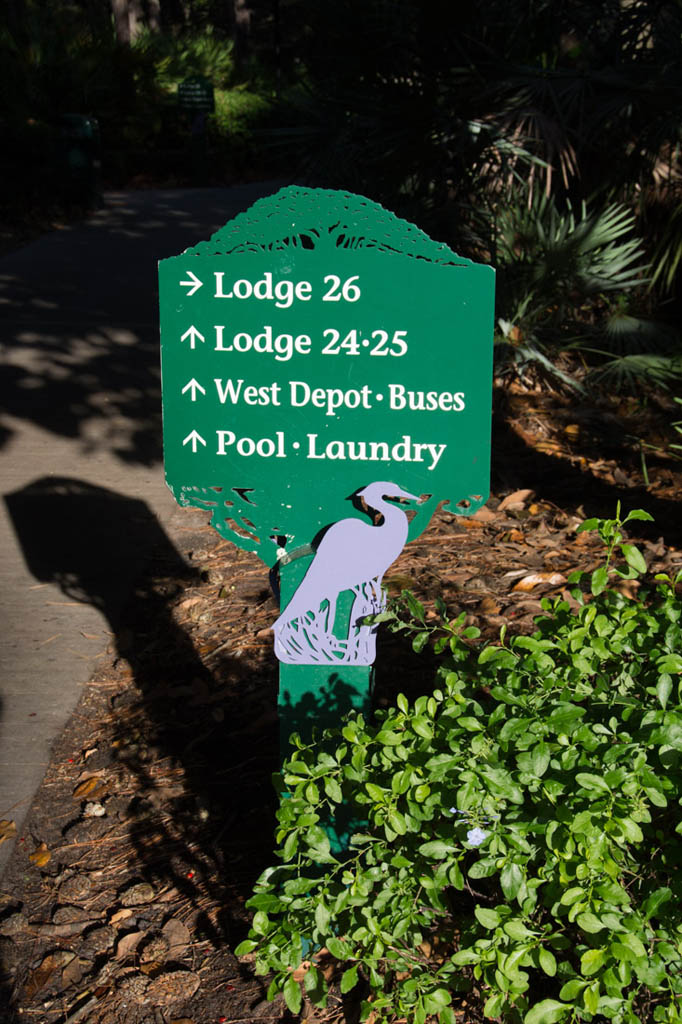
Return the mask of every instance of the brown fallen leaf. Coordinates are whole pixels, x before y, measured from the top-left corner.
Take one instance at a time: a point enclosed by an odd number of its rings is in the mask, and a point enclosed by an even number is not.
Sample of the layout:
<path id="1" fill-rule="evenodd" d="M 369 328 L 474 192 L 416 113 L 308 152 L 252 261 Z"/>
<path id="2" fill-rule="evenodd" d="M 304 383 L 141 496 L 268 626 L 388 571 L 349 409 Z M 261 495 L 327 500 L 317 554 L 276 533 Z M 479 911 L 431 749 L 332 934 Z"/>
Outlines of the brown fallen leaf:
<path id="1" fill-rule="evenodd" d="M 123 935 L 118 942 L 116 949 L 116 959 L 121 960 L 133 953 L 146 934 L 144 931 L 139 931 L 135 932 L 130 932 Z"/>
<path id="2" fill-rule="evenodd" d="M 13 820 L 3 819 L 0 822 L 0 844 L 15 837 L 17 832 L 15 823 Z"/>
<path id="3" fill-rule="evenodd" d="M 66 988 L 72 985 L 76 985 L 80 983 L 85 973 L 92 968 L 92 961 L 76 956 L 64 967 L 62 973 L 62 987 Z"/>
<path id="4" fill-rule="evenodd" d="M 528 500 L 534 496 L 534 491 L 527 489 L 520 489 L 511 493 L 502 499 L 498 507 L 498 511 L 503 511 L 507 509 L 523 508 Z"/>
<path id="5" fill-rule="evenodd" d="M 58 969 L 65 967 L 75 958 L 75 954 L 65 950 L 58 950 L 44 958 L 40 965 L 31 973 L 24 988 L 24 995 L 26 999 L 31 999 L 52 980 L 53 976 Z"/>
<path id="6" fill-rule="evenodd" d="M 490 522 L 495 519 L 496 513 L 485 506 L 481 506 L 469 519 L 482 524 L 483 523 Z"/>
<path id="7" fill-rule="evenodd" d="M 566 582 L 566 578 L 561 574 L 557 572 L 538 572 L 526 575 L 516 583 L 512 589 L 514 591 L 529 591 L 539 585 L 558 585 Z"/>
<path id="8" fill-rule="evenodd" d="M 122 908 L 114 913 L 110 919 L 109 924 L 115 927 L 127 919 L 134 915 L 131 908 Z"/>
<path id="9" fill-rule="evenodd" d="M 93 793 L 93 791 L 101 785 L 103 780 L 98 776 L 90 776 L 77 785 L 72 794 L 74 799 L 81 799 Z"/>
<path id="10" fill-rule="evenodd" d="M 173 960 L 179 959 L 185 952 L 190 942 L 190 933 L 186 925 L 179 918 L 170 918 L 163 926 L 162 931 L 162 935 L 167 939 L 169 947 L 168 952 L 168 959 Z"/>
<path id="11" fill-rule="evenodd" d="M 29 860 L 37 866 L 42 867 L 46 865 L 51 859 L 51 854 L 45 842 L 41 842 L 34 852 L 29 855 Z"/>

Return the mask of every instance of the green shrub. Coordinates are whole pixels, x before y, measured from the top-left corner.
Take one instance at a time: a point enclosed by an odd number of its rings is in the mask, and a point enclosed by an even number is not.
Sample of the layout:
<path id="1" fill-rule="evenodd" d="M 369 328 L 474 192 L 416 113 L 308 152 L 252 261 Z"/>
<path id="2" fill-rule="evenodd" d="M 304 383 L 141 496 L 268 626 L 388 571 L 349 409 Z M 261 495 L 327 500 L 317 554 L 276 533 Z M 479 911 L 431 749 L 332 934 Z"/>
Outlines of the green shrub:
<path id="1" fill-rule="evenodd" d="M 679 818 L 682 787 L 681 603 L 675 592 L 676 581 L 661 574 L 653 591 L 630 598 L 613 586 L 620 576 L 632 580 L 647 571 L 641 551 L 623 539 L 622 522 L 651 517 L 638 510 L 623 520 L 588 520 L 580 529 L 598 530 L 606 546 L 605 562 L 590 577 L 572 576 L 575 602 L 545 600 L 535 633 L 476 649 L 476 631 L 451 622 L 435 643 L 442 657 L 435 692 L 410 704 L 403 695 L 371 725 L 354 713 L 340 731 L 326 733 L 321 743 L 306 745 L 294 737 L 295 750 L 283 766 L 277 836 L 279 864 L 263 872 L 249 905 L 255 911 L 251 931 L 236 953 L 255 955 L 257 973 L 273 973 L 268 997 L 282 991 L 293 1013 L 302 1007 L 302 987 L 293 975 L 307 949 L 311 963 L 303 984 L 312 1003 L 326 1005 L 323 948 L 334 958 L 341 991 L 362 997 L 362 1019 L 454 1022 L 457 993 L 473 990 L 488 1017 L 535 1024 L 608 1018 L 614 1022 L 682 1021 L 682 825 Z M 333 850 L 324 826 L 342 807 L 363 822 L 342 854 Z M 388 612 L 393 628 L 411 630 L 415 649 L 423 648 L 428 631 L 420 604 L 409 598 L 416 621 L 405 624 Z"/>

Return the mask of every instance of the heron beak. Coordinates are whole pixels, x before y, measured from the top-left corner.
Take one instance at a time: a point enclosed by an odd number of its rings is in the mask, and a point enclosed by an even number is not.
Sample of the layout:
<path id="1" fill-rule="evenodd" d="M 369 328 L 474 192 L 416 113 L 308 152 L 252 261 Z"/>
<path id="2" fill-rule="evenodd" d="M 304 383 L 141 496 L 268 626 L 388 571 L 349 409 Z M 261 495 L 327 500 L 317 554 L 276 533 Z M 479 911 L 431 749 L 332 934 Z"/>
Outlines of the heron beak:
<path id="1" fill-rule="evenodd" d="M 419 496 L 417 496 L 408 492 L 400 490 L 396 490 L 393 494 L 386 494 L 386 498 L 396 500 L 402 499 L 419 501 Z"/>

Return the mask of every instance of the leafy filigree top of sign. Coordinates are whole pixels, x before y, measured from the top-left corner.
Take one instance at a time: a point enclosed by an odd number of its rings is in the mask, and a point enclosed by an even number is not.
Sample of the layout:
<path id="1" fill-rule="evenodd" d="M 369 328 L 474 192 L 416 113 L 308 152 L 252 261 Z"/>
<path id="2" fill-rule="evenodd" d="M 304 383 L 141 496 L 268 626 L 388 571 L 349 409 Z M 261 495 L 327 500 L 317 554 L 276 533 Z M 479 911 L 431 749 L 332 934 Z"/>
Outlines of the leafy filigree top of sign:
<path id="1" fill-rule="evenodd" d="M 460 257 L 445 244 L 436 242 L 414 225 L 397 217 L 377 203 L 360 196 L 345 192 L 288 186 L 272 196 L 261 199 L 216 232 L 210 239 L 187 250 L 187 255 L 234 255 L 292 249 L 316 250 L 321 254 L 339 249 L 352 250 L 365 249 L 398 254 L 445 265 L 469 265 L 470 261 Z M 321 223 L 320 216 L 322 209 L 325 215 Z"/>

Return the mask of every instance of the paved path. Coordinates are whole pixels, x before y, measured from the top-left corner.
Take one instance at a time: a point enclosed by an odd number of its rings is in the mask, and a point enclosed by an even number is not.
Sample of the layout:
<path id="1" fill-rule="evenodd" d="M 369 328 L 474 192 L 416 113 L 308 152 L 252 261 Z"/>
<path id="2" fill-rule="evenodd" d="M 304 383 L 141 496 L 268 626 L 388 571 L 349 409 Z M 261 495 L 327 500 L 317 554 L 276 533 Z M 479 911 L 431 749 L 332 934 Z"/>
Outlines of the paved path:
<path id="1" fill-rule="evenodd" d="M 46 236 L 0 259 L 1 414 L 0 419 L 0 654 L 0 817 L 22 822 L 49 761 L 51 745 L 72 713 L 82 688 L 111 639 L 117 613 L 149 550 L 170 549 L 182 518 L 162 480 L 156 262 L 202 240 L 260 196 L 276 191 L 281 183 L 273 182 L 224 189 L 162 190 L 108 193 L 100 210 L 83 223 Z M 0 873 L 5 866 L 13 843 L 0 845 Z"/>

